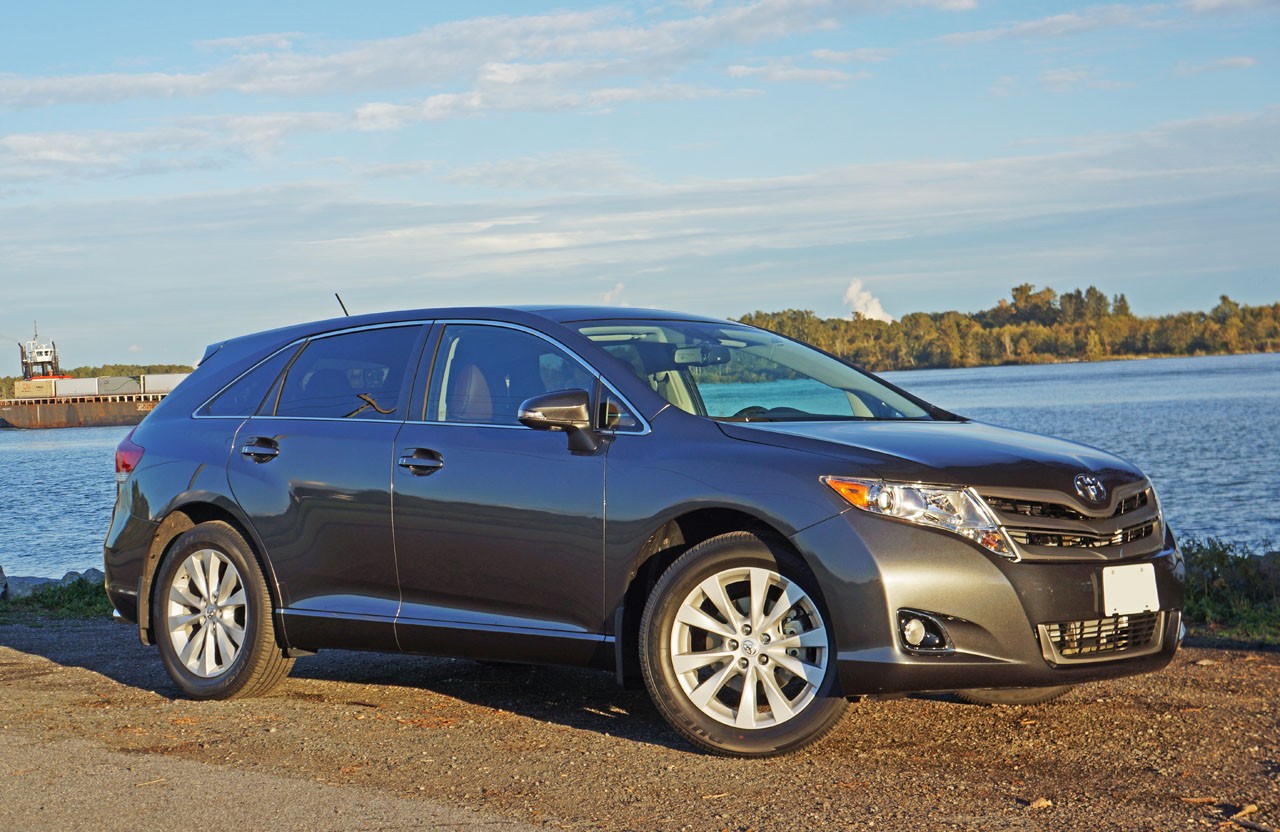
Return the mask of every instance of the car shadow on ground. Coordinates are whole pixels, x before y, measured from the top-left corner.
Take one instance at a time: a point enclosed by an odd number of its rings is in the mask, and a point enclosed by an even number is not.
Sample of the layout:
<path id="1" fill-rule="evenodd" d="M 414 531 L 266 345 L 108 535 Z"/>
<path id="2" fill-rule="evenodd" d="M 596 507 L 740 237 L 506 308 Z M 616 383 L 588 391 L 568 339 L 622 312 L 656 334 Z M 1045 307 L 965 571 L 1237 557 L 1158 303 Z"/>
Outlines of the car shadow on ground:
<path id="1" fill-rule="evenodd" d="M 478 707 L 507 712 L 536 720 L 685 751 L 694 751 L 665 722 L 644 691 L 620 688 L 611 673 L 581 668 L 492 663 L 388 653 L 328 650 L 298 660 L 289 679 L 301 681 L 313 680 L 363 686 L 385 686 L 385 691 L 363 689 L 357 694 L 348 689 L 316 695 L 287 680 L 269 696 L 295 697 L 322 704 L 330 699 L 345 705 L 356 698 L 374 706 L 402 702 L 408 689 L 453 698 Z M 171 700 L 183 697 L 164 669 L 157 648 L 142 646 L 133 627 L 95 621 L 54 623 L 36 626 L 0 624 L 0 645 L 65 666 L 82 668 L 132 688 L 148 691 Z"/>
<path id="2" fill-rule="evenodd" d="M 690 752 L 693 748 L 679 739 L 658 712 L 644 690 L 619 687 L 612 673 L 583 668 L 472 661 L 410 655 L 331 650 L 297 660 L 291 678 L 307 679 L 424 690 L 484 708 L 507 712 L 540 721 Z"/>

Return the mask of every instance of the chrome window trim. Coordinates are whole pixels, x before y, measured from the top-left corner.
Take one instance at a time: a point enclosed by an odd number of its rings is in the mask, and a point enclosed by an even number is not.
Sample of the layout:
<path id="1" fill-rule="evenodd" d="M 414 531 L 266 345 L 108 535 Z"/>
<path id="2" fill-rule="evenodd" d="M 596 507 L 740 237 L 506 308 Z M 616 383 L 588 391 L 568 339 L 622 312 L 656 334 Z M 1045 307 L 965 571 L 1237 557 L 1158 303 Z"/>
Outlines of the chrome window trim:
<path id="1" fill-rule="evenodd" d="M 229 388 L 240 381 L 244 377 L 282 352 L 305 342 L 321 340 L 331 337 L 357 332 L 406 326 L 418 326 L 434 324 L 435 320 L 411 320 L 356 326 L 314 335 L 306 335 L 284 345 L 263 358 L 239 374 L 196 407 L 190 417 L 198 420 L 229 419 L 243 420 L 258 417 L 259 414 L 228 416 L 200 415 L 200 411 Z M 269 418 L 296 418 L 312 420 L 389 422 L 394 420 L 361 418 L 321 417 L 277 417 L 273 415 Z"/>
<path id="2" fill-rule="evenodd" d="M 599 371 L 573 350 L 547 334 L 523 325 L 505 321 L 473 319 L 437 319 L 434 323 L 441 325 L 446 333 L 449 325 L 474 325 L 498 327 L 519 331 L 536 337 L 550 344 L 570 356 L 587 372 L 621 401 L 634 418 L 640 422 L 641 430 L 618 431 L 611 429 L 596 429 L 597 433 L 604 435 L 623 436 L 643 436 L 651 433 L 651 426 L 628 399 Z M 459 426 L 527 430 L 535 430 L 524 425 L 510 425 L 429 420 L 406 420 L 405 424 L 451 425 Z M 431 374 L 433 378 L 437 368 L 432 367 Z M 429 399 L 431 391 L 429 383 L 427 393 Z"/>

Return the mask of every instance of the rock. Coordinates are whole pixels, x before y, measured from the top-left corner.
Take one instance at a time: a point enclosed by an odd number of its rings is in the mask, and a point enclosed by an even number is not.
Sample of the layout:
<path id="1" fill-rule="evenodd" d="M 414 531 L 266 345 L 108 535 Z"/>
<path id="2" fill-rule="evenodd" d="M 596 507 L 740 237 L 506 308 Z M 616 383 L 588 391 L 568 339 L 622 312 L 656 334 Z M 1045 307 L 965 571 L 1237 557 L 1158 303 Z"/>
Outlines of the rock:
<path id="1" fill-rule="evenodd" d="M 1042 797 L 1036 799 L 1029 804 L 1028 804 L 1027 808 L 1031 810 L 1038 810 L 1050 808 L 1054 805 L 1051 800 Z"/>
<path id="2" fill-rule="evenodd" d="M 56 582 L 60 585 L 66 585 L 81 579 L 94 584 L 103 583 L 105 576 L 101 570 L 94 568 L 89 568 L 83 572 L 71 571 L 67 572 L 62 578 Z"/>
<path id="3" fill-rule="evenodd" d="M 1195 662 L 1194 661 L 1194 665 L 1200 667 L 1206 667 L 1215 665 L 1218 663 L 1214 660 L 1210 659 L 1202 659 Z"/>
<path id="4" fill-rule="evenodd" d="M 7 582 L 7 598 L 12 600 L 28 596 L 37 588 L 44 585 L 55 583 L 54 579 L 31 577 L 8 577 Z"/>
<path id="5" fill-rule="evenodd" d="M 2 566 L 0 569 L 0 601 L 8 600 L 8 583 Z"/>

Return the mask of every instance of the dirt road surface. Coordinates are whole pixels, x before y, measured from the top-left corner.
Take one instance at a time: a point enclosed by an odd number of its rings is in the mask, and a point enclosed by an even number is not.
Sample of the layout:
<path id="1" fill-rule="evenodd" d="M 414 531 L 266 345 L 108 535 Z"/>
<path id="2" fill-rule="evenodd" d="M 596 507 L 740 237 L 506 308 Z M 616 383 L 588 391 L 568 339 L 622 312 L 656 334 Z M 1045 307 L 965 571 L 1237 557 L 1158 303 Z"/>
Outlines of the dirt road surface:
<path id="1" fill-rule="evenodd" d="M 780 759 L 747 761 L 712 757 L 693 751 L 668 729 L 642 691 L 622 691 L 607 674 L 575 669 L 482 665 L 473 662 L 335 651 L 299 660 L 292 677 L 267 699 L 199 703 L 178 698 L 153 649 L 140 646 L 131 627 L 97 621 L 0 626 L 0 829 L 230 828 L 284 830 L 365 829 L 813 830 L 1266 829 L 1280 826 L 1280 653 L 1188 647 L 1160 674 L 1081 687 L 1056 702 L 1036 707 L 981 708 L 942 695 L 855 703 L 833 736 L 814 748 Z"/>

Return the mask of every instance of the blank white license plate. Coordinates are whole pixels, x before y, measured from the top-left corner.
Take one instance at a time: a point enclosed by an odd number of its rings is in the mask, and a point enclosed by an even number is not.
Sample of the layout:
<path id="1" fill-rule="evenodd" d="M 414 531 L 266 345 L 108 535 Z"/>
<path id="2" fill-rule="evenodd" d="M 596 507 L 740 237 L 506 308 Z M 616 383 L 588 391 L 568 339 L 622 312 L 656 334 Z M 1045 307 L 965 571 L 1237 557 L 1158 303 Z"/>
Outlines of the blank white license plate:
<path id="1" fill-rule="evenodd" d="M 1109 616 L 1131 614 L 1159 610 L 1159 600 L 1154 568 L 1150 563 L 1123 566 L 1107 567 L 1102 570 L 1102 580 L 1104 615 Z"/>

